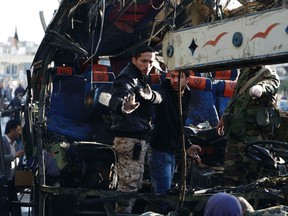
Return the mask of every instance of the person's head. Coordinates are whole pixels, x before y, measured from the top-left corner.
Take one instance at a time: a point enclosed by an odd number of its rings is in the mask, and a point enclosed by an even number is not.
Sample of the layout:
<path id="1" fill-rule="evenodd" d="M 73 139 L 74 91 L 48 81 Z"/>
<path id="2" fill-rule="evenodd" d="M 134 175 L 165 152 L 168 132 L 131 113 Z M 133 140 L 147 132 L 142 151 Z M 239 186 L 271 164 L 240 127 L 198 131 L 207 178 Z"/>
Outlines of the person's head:
<path id="1" fill-rule="evenodd" d="M 155 56 L 156 56 L 155 52 L 153 48 L 145 44 L 144 44 L 135 48 L 132 59 L 132 63 L 140 70 L 142 75 L 146 75 L 149 73 L 153 66 L 153 62 L 155 61 Z"/>
<path id="2" fill-rule="evenodd" d="M 235 196 L 225 193 L 217 193 L 209 198 L 207 204 L 205 208 L 204 216 L 217 216 L 221 215 L 222 216 L 242 216 L 243 214 L 241 205 L 239 201 Z"/>
<path id="3" fill-rule="evenodd" d="M 170 79 L 171 85 L 174 91 L 178 91 L 178 86 L 179 76 L 180 74 L 180 85 L 181 91 L 183 91 L 188 83 L 189 82 L 190 72 L 188 70 L 180 71 L 172 70 L 168 73 L 170 73 Z"/>
<path id="4" fill-rule="evenodd" d="M 6 125 L 5 129 L 5 133 L 9 138 L 10 139 L 13 141 L 19 138 L 20 138 L 21 134 L 21 125 L 19 121 L 12 119 L 13 120 L 9 120 Z"/>

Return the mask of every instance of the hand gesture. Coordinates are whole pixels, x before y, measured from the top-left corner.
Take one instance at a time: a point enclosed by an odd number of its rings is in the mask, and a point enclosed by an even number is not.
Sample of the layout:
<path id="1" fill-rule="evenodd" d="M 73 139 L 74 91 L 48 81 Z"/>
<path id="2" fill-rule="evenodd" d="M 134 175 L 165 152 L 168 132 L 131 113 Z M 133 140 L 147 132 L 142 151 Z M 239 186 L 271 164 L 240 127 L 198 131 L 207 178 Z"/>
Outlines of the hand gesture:
<path id="1" fill-rule="evenodd" d="M 196 159 L 199 158 L 200 158 L 198 154 L 198 152 L 202 151 L 201 150 L 201 147 L 198 145 L 193 145 L 189 147 L 186 151 L 189 156 Z"/>
<path id="2" fill-rule="evenodd" d="M 16 158 L 18 158 L 24 155 L 25 151 L 24 153 L 24 150 L 20 150 L 16 152 L 15 157 Z"/>
<path id="3" fill-rule="evenodd" d="M 216 128 L 218 135 L 223 136 L 224 134 L 224 126 L 223 117 L 221 117 L 216 127 Z"/>
<path id="4" fill-rule="evenodd" d="M 127 114 L 131 113 L 135 110 L 137 109 L 140 104 L 140 103 L 135 101 L 135 94 L 130 94 L 126 97 L 124 97 L 124 102 L 123 100 L 122 106 L 121 108 L 122 112 Z"/>
<path id="5" fill-rule="evenodd" d="M 250 96 L 253 98 L 257 98 L 261 97 L 262 93 L 263 93 L 262 86 L 260 85 L 254 85 L 256 86 L 252 86 L 249 91 Z"/>
<path id="6" fill-rule="evenodd" d="M 145 89 L 140 89 L 139 92 L 140 96 L 144 99 L 147 100 L 151 100 L 153 95 L 153 93 L 150 86 L 147 84 Z"/>

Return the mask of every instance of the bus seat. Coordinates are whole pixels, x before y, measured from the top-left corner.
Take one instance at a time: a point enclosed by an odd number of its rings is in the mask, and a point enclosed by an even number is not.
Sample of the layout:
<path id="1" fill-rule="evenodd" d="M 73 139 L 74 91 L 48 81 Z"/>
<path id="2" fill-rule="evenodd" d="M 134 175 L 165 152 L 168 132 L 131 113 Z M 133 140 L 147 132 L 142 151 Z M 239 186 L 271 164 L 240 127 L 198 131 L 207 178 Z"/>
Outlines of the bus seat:
<path id="1" fill-rule="evenodd" d="M 222 116 L 230 100 L 230 99 L 233 95 L 236 84 L 236 81 L 226 80 L 219 80 L 217 83 L 216 89 L 217 109 L 219 116 Z"/>
<path id="2" fill-rule="evenodd" d="M 192 76 L 191 77 L 190 75 L 189 80 L 188 86 L 192 89 L 207 91 L 211 91 L 212 89 L 212 87 L 211 80 L 204 77 Z"/>
<path id="3" fill-rule="evenodd" d="M 193 70 L 189 70 L 190 74 L 190 76 L 196 76 L 201 77 L 201 73 L 199 72 L 194 72 Z"/>
<path id="4" fill-rule="evenodd" d="M 50 107 L 47 107 L 47 130 L 53 132 L 58 133 L 64 135 L 68 137 L 72 140 L 91 140 L 93 131 L 92 126 L 88 123 L 86 110 L 84 102 L 85 98 L 84 89 L 84 77 L 77 75 L 56 75 L 53 79 L 53 90 L 51 96 L 51 100 Z"/>
<path id="5" fill-rule="evenodd" d="M 185 124 L 187 125 L 191 125 L 196 126 L 201 123 L 208 121 L 211 127 L 215 127 L 217 124 L 219 120 L 218 114 L 216 108 L 212 91 L 212 85 L 211 80 L 204 77 L 200 77 L 190 76 L 190 80 L 188 84 L 190 88 L 192 96 L 190 104 L 190 108 L 191 110 L 189 114 L 189 117 L 185 120 Z"/>
<path id="6" fill-rule="evenodd" d="M 113 82 L 115 78 L 115 76 L 113 72 L 105 72 L 93 71 L 93 83 L 106 82 Z"/>
<path id="7" fill-rule="evenodd" d="M 219 71 L 211 72 L 212 76 L 215 80 L 236 80 L 237 76 L 238 76 L 238 72 L 237 69 L 230 69 L 232 70 L 227 70 Z"/>
<path id="8" fill-rule="evenodd" d="M 108 72 L 109 70 L 109 66 L 100 64 L 94 64 L 92 65 L 93 73 L 94 71 L 103 72 Z"/>
<path id="9" fill-rule="evenodd" d="M 66 136 L 69 140 L 78 141 L 82 140 L 83 141 L 91 141 L 94 135 L 94 129 L 92 125 L 85 122 L 73 120 L 64 117 L 59 115 L 53 115 L 48 118 L 47 123 L 47 129 L 48 131 L 57 133 Z"/>
<path id="10" fill-rule="evenodd" d="M 81 177 L 81 187 L 85 188 L 102 189 L 112 189 L 116 187 L 117 183 L 117 174 L 114 169 L 117 160 L 115 151 L 112 146 L 97 142 L 75 142 L 75 149 L 77 153 L 77 157 L 81 160 L 85 161 L 86 168 Z"/>
<path id="11" fill-rule="evenodd" d="M 157 91 L 160 87 L 163 81 L 166 77 L 166 73 L 150 73 L 147 79 L 147 83 L 150 85 L 153 90 Z"/>
<path id="12" fill-rule="evenodd" d="M 87 93 L 93 89 L 98 87 L 104 83 L 111 83 L 113 82 L 115 78 L 115 74 L 112 71 L 111 67 L 107 66 L 108 65 L 93 64 L 93 67 L 89 66 L 89 68 L 85 73 L 84 75 L 85 79 L 85 92 Z M 91 72 L 91 71 L 93 71 L 92 75 Z"/>
<path id="13" fill-rule="evenodd" d="M 110 113 L 109 106 L 109 101 L 111 97 L 112 82 L 107 85 L 102 85 L 96 88 L 95 90 L 93 102 L 92 108 L 95 113 L 99 114 L 103 114 L 107 115 Z"/>
<path id="14" fill-rule="evenodd" d="M 54 69 L 56 69 L 56 74 L 59 75 L 72 75 L 73 73 L 73 69 L 72 67 L 64 66 L 58 66 Z"/>
<path id="15" fill-rule="evenodd" d="M 89 112 L 89 121 L 93 124 L 94 130 L 94 135 L 93 140 L 99 142 L 111 145 L 113 144 L 113 134 L 111 128 L 111 123 L 110 114 L 109 103 L 111 96 L 111 89 L 112 83 L 100 83 L 101 85 L 97 87 L 90 91 L 88 95 L 85 97 L 89 97 L 92 99 L 92 103 L 88 104 L 87 105 Z"/>
<path id="16" fill-rule="evenodd" d="M 84 79 L 82 76 L 74 75 L 70 76 L 64 75 L 55 75 L 53 82 L 53 89 L 51 97 L 51 102 L 50 107 L 47 113 L 48 117 L 52 115 L 58 115 L 73 120 L 83 121 L 84 117 Z"/>

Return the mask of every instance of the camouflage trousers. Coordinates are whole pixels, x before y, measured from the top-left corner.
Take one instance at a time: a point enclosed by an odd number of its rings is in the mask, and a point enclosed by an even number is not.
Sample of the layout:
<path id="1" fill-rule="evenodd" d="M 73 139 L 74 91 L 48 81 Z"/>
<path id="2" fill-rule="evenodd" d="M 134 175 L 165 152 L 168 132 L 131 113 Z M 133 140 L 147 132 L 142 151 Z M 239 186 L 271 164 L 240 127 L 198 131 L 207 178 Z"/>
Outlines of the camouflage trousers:
<path id="1" fill-rule="evenodd" d="M 133 138 L 119 137 L 114 137 L 114 145 L 113 147 L 116 153 L 117 157 L 117 167 L 116 165 L 117 170 L 118 180 L 117 191 L 126 192 L 136 192 L 142 187 L 142 183 L 144 170 L 144 165 L 145 157 L 147 149 L 147 144 L 145 140 Z M 124 213 L 131 213 L 135 200 L 136 199 L 123 199 L 116 202 L 116 210 L 114 211 Z M 134 145 L 137 143 L 141 143 L 141 149 L 139 159 L 135 160 L 132 159 Z"/>
<path id="2" fill-rule="evenodd" d="M 244 216 L 284 216 L 288 215 L 288 208 L 287 206 L 279 205 L 277 206 L 275 206 L 263 209 L 257 210 L 256 210 L 252 213 L 247 212 Z"/>
<path id="3" fill-rule="evenodd" d="M 245 149 L 248 143 L 258 141 L 264 140 L 261 135 L 257 136 L 251 136 L 249 140 L 245 140 L 245 137 L 240 138 L 235 136 L 230 136 L 227 142 L 225 151 L 224 168 L 223 176 L 224 178 L 224 184 L 227 186 L 237 186 L 241 184 L 245 184 L 250 182 L 258 178 L 257 166 L 257 162 L 246 157 L 245 154 Z"/>
<path id="4" fill-rule="evenodd" d="M 254 209 L 251 205 L 246 199 L 242 197 L 238 197 L 240 203 L 242 208 L 243 214 L 243 216 L 273 216 L 271 215 L 278 216 L 284 216 L 288 215 L 288 207 L 284 205 L 279 205 L 266 208 L 257 210 L 254 210 Z"/>

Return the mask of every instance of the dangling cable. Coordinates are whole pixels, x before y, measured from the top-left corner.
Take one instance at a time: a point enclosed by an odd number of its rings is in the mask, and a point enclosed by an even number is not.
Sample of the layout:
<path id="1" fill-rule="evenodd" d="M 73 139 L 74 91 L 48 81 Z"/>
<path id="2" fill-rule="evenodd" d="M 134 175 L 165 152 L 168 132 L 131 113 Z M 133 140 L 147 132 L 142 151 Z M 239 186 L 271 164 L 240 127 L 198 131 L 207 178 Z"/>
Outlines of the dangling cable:
<path id="1" fill-rule="evenodd" d="M 104 24 L 105 12 L 106 4 L 105 0 L 103 0 L 103 11 L 102 16 L 101 27 L 98 41 L 97 45 L 95 49 L 95 52 L 83 63 L 85 64 L 93 58 L 96 54 L 100 45 L 101 39 L 102 41 L 103 28 Z M 92 40 L 94 39 L 93 37 Z"/>
<path id="2" fill-rule="evenodd" d="M 173 19 L 172 30 L 174 30 L 176 26 L 175 23 L 177 14 L 177 10 L 175 9 L 177 9 L 177 5 L 176 0 L 174 0 L 174 6 L 173 4 L 174 8 Z"/>
<path id="3" fill-rule="evenodd" d="M 133 0 L 134 5 L 135 3 L 134 14 L 134 21 L 138 22 L 136 21 L 138 21 L 137 18 L 137 0 Z"/>
<path id="4" fill-rule="evenodd" d="M 177 210 L 183 208 L 184 204 L 186 187 L 186 176 L 187 174 L 186 169 L 187 165 L 186 156 L 185 142 L 184 133 L 184 129 L 183 114 L 182 105 L 181 86 L 181 74 L 184 73 L 180 70 L 179 69 L 178 86 L 178 102 L 179 118 L 180 136 L 179 136 L 181 147 L 181 179 L 180 190 L 178 200 Z"/>
<path id="5" fill-rule="evenodd" d="M 152 38 L 154 35 L 154 34 L 156 23 L 155 19 L 153 25 L 152 29 L 148 43 L 148 45 L 150 45 Z"/>
<path id="6" fill-rule="evenodd" d="M 96 16 L 95 23 L 95 25 L 92 32 L 91 52 L 92 54 L 93 52 L 94 43 L 95 31 L 98 21 L 98 16 Z M 93 83 L 93 66 L 94 62 L 93 61 L 93 57 L 91 60 L 91 67 L 90 82 L 90 90 L 94 89 L 93 88 L 92 81 Z M 88 61 L 87 59 L 86 63 Z"/>

